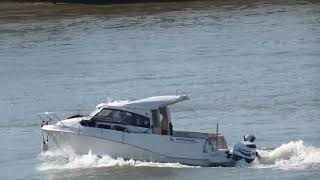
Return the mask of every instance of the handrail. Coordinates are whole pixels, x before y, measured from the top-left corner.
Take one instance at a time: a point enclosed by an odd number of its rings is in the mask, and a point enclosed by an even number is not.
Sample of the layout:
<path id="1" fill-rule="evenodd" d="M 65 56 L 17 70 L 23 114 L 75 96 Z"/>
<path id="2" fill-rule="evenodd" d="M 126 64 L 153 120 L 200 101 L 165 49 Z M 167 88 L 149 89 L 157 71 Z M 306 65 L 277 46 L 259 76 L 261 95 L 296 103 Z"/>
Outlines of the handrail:
<path id="1" fill-rule="evenodd" d="M 38 118 L 41 120 L 41 128 L 44 125 L 52 125 L 58 122 L 58 121 L 61 122 L 62 125 L 65 126 L 61 120 L 64 120 L 62 119 L 58 116 L 56 112 L 40 112 L 42 113 L 37 113 Z M 73 112 L 71 111 L 58 111 L 61 112 Z M 79 115 L 79 110 L 78 113 Z M 71 113 L 66 113 L 69 114 Z M 85 110 L 84 112 L 86 112 Z"/>
<path id="2" fill-rule="evenodd" d="M 53 112 L 45 112 L 43 113 L 38 113 L 37 116 L 41 119 L 42 123 L 41 126 L 46 125 L 47 125 L 51 124 L 52 120 L 53 122 L 58 121 L 60 121 L 60 118 Z"/>

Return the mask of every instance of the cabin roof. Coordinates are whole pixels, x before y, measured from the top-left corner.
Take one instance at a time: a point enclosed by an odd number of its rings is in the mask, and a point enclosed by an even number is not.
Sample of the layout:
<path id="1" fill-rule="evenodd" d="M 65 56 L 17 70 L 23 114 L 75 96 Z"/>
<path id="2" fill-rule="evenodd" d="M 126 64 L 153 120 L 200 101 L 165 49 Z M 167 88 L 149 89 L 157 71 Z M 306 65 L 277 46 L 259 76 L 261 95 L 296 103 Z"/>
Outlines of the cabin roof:
<path id="1" fill-rule="evenodd" d="M 103 103 L 98 105 L 97 108 L 106 107 L 122 108 L 137 109 L 151 110 L 170 105 L 186 100 L 189 100 L 189 97 L 185 95 L 169 95 L 165 96 L 155 96 L 147 98 L 135 100 L 129 101 L 131 100 L 120 100 L 107 103 Z"/>

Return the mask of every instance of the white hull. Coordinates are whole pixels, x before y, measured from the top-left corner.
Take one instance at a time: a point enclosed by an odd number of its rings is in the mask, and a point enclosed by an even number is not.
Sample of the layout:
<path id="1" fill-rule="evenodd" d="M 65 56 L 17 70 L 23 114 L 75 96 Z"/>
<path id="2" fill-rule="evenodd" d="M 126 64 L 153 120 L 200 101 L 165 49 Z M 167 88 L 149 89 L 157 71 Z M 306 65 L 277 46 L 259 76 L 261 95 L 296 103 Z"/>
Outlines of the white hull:
<path id="1" fill-rule="evenodd" d="M 209 153 L 207 152 L 203 152 L 203 147 L 205 143 L 203 139 L 184 138 L 137 133 L 129 133 L 104 129 L 99 129 L 100 133 L 98 134 L 92 134 L 97 128 L 89 128 L 83 127 L 75 131 L 72 129 L 66 129 L 52 125 L 42 127 L 49 136 L 59 147 L 65 147 L 70 148 L 77 153 L 82 154 L 87 154 L 90 150 L 93 154 L 102 155 L 108 155 L 114 158 L 120 157 L 126 159 L 132 159 L 144 161 L 148 161 L 168 163 L 178 162 L 182 164 L 198 166 L 233 166 L 234 162 L 231 158 L 226 158 L 225 151 L 217 151 Z"/>

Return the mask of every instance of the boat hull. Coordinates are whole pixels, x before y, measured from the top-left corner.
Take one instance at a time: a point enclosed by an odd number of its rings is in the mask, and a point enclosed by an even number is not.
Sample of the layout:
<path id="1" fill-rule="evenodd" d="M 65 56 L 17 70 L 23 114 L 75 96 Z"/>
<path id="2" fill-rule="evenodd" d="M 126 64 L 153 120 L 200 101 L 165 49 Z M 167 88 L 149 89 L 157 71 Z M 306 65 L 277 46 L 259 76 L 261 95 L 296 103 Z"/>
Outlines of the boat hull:
<path id="1" fill-rule="evenodd" d="M 120 157 L 126 159 L 130 159 L 134 158 L 139 160 L 146 159 L 150 161 L 157 161 L 162 157 L 156 153 L 154 153 L 149 151 L 134 147 L 130 145 L 121 143 L 106 139 L 95 137 L 80 134 L 70 133 L 72 132 L 47 131 L 50 138 L 59 148 L 66 149 L 72 149 L 75 153 L 82 154 L 88 154 L 88 152 L 92 152 L 94 154 L 102 156 L 103 155 L 108 155 L 112 157 L 116 158 Z"/>
<path id="2" fill-rule="evenodd" d="M 63 148 L 72 149 L 75 153 L 82 154 L 88 154 L 88 151 L 101 156 L 108 155 L 114 158 L 122 158 L 127 160 L 132 159 L 136 160 L 169 163 L 179 163 L 187 165 L 200 166 L 234 166 L 234 161 L 224 157 L 223 153 L 218 156 L 222 158 L 212 161 L 208 153 L 198 152 L 200 153 L 190 153 L 196 144 L 195 142 L 181 142 L 168 136 L 166 137 L 157 136 L 142 140 L 139 136 L 143 136 L 143 134 L 139 134 L 119 132 L 115 131 L 110 133 L 108 132 L 102 132 L 103 136 L 98 136 L 90 134 L 90 132 L 83 133 L 70 130 L 52 130 L 44 129 L 44 130 L 52 141 L 60 148 L 65 149 Z M 139 139 L 139 141 L 135 141 L 135 139 Z M 189 147 L 190 151 L 185 147 Z"/>

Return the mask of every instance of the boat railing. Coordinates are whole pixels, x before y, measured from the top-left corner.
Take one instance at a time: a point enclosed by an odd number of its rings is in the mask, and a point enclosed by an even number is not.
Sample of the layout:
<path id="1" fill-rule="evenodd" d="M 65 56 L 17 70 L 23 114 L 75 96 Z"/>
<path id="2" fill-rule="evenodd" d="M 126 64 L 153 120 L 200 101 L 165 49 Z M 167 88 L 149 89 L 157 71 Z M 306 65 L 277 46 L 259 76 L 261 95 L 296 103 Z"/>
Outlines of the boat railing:
<path id="1" fill-rule="evenodd" d="M 51 125 L 56 123 L 56 122 L 61 120 L 55 112 L 44 112 L 42 113 L 38 113 L 37 115 L 41 121 L 41 126 L 46 125 Z"/>
<path id="2" fill-rule="evenodd" d="M 69 119 L 75 117 L 83 117 L 86 116 L 87 118 L 90 111 L 88 110 L 81 110 L 75 109 L 77 110 L 60 110 L 53 112 L 46 112 L 38 113 L 37 115 L 38 117 L 41 121 L 41 126 L 46 125 L 51 125 L 55 124 L 59 121 L 66 119 Z M 63 124 L 62 121 L 61 123 Z"/>
<path id="3" fill-rule="evenodd" d="M 208 144 L 211 149 L 217 149 L 215 150 L 222 149 L 227 149 L 227 147 L 225 139 L 223 135 L 221 134 L 206 133 L 189 131 L 175 131 L 177 130 L 173 131 L 173 136 L 177 137 L 194 138 L 204 139 L 206 140 L 205 145 L 207 145 Z"/>

